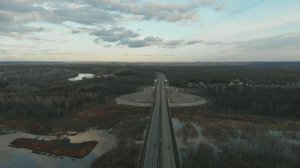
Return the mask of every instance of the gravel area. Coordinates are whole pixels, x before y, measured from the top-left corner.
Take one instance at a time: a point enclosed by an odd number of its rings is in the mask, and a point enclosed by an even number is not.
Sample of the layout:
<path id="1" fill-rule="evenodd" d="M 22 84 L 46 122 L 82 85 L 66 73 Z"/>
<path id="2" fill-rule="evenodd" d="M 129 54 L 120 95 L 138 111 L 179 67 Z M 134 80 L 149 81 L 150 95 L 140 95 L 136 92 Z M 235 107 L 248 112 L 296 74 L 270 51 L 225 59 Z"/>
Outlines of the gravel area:
<path id="1" fill-rule="evenodd" d="M 202 105 L 208 102 L 207 101 L 207 100 L 203 98 L 198 96 L 185 93 L 182 92 L 183 89 L 179 89 L 174 87 L 168 87 L 167 90 L 168 91 L 169 105 L 171 107 L 180 107 L 195 106 Z"/>
<path id="2" fill-rule="evenodd" d="M 151 107 L 152 105 L 154 95 L 154 87 L 145 87 L 143 91 L 141 92 L 134 93 L 120 96 L 121 97 L 116 98 L 116 102 L 119 104 L 121 104 L 133 106 L 147 107 Z"/>
<path id="3" fill-rule="evenodd" d="M 168 87 L 167 90 L 168 95 L 169 99 L 169 103 L 170 107 L 177 107 L 196 106 L 201 105 L 206 103 L 208 101 L 203 98 L 198 96 L 197 96 L 185 93 L 182 92 L 183 89 L 179 89 L 174 87 Z M 143 91 L 141 92 L 134 93 L 120 96 L 121 97 L 116 98 L 116 102 L 119 104 L 129 105 L 132 106 L 151 107 L 152 105 L 154 94 L 154 87 L 145 87 Z"/>

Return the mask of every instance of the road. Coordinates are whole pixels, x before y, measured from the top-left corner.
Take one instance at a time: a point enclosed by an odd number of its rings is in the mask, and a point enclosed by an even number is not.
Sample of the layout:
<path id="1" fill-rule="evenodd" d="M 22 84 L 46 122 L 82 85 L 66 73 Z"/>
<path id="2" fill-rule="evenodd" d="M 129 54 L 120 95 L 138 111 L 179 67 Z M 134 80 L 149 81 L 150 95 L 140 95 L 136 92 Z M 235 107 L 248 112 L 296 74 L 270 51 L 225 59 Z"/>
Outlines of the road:
<path id="1" fill-rule="evenodd" d="M 165 81 L 166 77 L 162 74 L 158 74 L 157 77 L 157 84 L 155 92 L 155 99 L 153 109 L 148 127 L 146 138 L 143 151 L 140 167 L 143 168 L 180 168 L 179 159 L 177 148 L 172 122 L 168 105 L 166 90 Z"/>

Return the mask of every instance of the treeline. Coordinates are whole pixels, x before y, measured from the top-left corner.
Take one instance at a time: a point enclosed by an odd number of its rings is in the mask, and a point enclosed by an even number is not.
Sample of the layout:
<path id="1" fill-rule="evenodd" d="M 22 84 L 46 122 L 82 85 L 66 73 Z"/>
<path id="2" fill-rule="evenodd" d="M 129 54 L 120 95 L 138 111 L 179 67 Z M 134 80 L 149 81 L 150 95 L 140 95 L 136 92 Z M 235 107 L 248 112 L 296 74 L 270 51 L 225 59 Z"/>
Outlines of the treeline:
<path id="1" fill-rule="evenodd" d="M 195 83 L 202 82 L 205 84 L 227 84 L 236 79 L 238 79 L 242 82 L 246 83 L 250 81 L 254 84 L 265 84 L 263 85 L 279 84 L 280 85 L 290 83 L 296 83 L 300 82 L 300 66 L 298 67 L 262 66 L 253 66 L 250 65 L 246 66 L 200 66 L 196 67 L 192 66 L 173 67 L 154 66 L 147 68 L 152 69 L 155 71 L 159 71 L 166 74 L 167 77 L 172 85 L 180 87 L 185 87 L 189 83 Z"/>
<path id="2" fill-rule="evenodd" d="M 160 71 L 166 74 L 171 85 L 179 87 L 189 87 L 189 83 L 196 83 L 203 82 L 206 86 L 193 87 L 195 93 L 209 100 L 209 104 L 206 105 L 213 111 L 228 113 L 236 113 L 251 114 L 268 116 L 300 118 L 300 86 L 290 87 L 285 87 L 286 83 L 300 83 L 300 68 L 296 66 L 291 67 L 269 66 L 247 66 L 232 66 L 186 67 L 157 67 Z M 234 80 L 237 79 L 246 83 L 250 81 L 254 84 L 264 84 L 259 87 L 244 86 L 246 85 L 236 86 L 229 86 L 230 81 Z M 284 87 L 271 87 L 273 84 L 281 85 Z"/>
<path id="3" fill-rule="evenodd" d="M 199 94 L 200 95 L 210 100 L 209 106 L 213 109 L 219 112 L 230 113 L 242 113 L 260 115 L 281 117 L 300 118 L 300 87 L 292 88 L 270 87 L 258 87 L 236 86 L 223 86 L 219 85 L 200 89 L 197 89 Z"/>
<path id="4" fill-rule="evenodd" d="M 65 116 L 65 115 L 70 114 L 79 109 L 83 105 L 89 102 L 93 102 L 98 98 L 96 94 L 93 94 L 87 93 L 88 94 L 80 93 L 76 95 L 72 94 L 58 96 L 50 95 L 36 95 L 32 94 L 26 95 L 15 94 L 7 95 L 0 95 L 0 113 L 2 117 L 10 119 L 52 119 Z"/>
<path id="5" fill-rule="evenodd" d="M 136 91 L 143 86 L 152 85 L 155 76 L 155 72 L 160 72 L 165 73 L 171 85 L 179 87 L 188 87 L 190 83 L 204 83 L 206 87 L 195 87 L 196 93 L 208 99 L 210 107 L 217 111 L 230 112 L 299 118 L 300 110 L 300 100 L 299 87 L 264 87 L 232 86 L 224 85 L 233 80 L 238 79 L 243 82 L 247 82 L 251 81 L 254 84 L 261 84 L 270 85 L 274 84 L 281 85 L 300 82 L 300 68 L 297 66 L 256 66 L 251 65 L 243 66 L 201 66 L 195 67 L 185 66 L 179 67 L 169 66 L 149 66 L 127 65 L 112 64 L 108 65 L 104 64 L 60 64 L 56 65 L 0 65 L 0 116 L 8 118 L 32 119 L 43 119 L 56 118 L 74 113 L 92 104 L 99 103 L 106 103 L 109 96 L 116 96 Z M 78 73 L 107 74 L 115 73 L 116 77 L 107 79 L 97 78 L 73 82 L 67 81 L 68 78 L 77 76 Z"/>
<path id="6" fill-rule="evenodd" d="M 109 73 L 114 71 L 120 66 L 78 65 L 11 65 L 6 67 L 1 67 L 3 71 L 2 72 L 0 82 L 0 116 L 10 119 L 23 119 L 42 120 L 59 118 L 74 114 L 74 113 L 94 104 L 103 104 L 107 103 L 109 97 L 113 97 L 108 101 L 113 101 L 114 97 L 136 91 L 142 86 L 151 85 L 155 74 L 150 72 L 135 71 L 135 73 L 123 74 L 120 75 L 115 78 L 107 79 L 99 78 L 89 79 L 76 82 L 71 82 L 66 79 L 76 76 L 79 73 Z"/>

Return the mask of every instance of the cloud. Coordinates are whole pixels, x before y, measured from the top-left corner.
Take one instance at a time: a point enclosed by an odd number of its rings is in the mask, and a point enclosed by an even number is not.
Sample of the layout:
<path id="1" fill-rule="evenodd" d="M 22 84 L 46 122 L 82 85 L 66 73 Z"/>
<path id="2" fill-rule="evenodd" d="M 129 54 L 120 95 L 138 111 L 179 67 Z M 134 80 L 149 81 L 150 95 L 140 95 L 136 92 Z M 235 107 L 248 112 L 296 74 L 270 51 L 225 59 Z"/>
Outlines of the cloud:
<path id="1" fill-rule="evenodd" d="M 253 51 L 272 50 L 290 49 L 294 48 L 295 49 L 299 49 L 300 39 L 300 33 L 286 33 L 288 34 L 283 34 L 281 35 L 264 38 L 251 40 L 249 41 L 235 42 L 232 44 L 236 45 L 239 50 Z"/>
<path id="2" fill-rule="evenodd" d="M 71 33 L 73 34 L 77 34 L 81 32 L 78 30 L 72 29 Z"/>
<path id="3" fill-rule="evenodd" d="M 124 45 L 129 47 L 130 48 L 137 48 L 151 46 L 160 46 L 164 41 L 164 40 L 158 37 L 148 36 L 150 37 L 147 37 L 143 39 L 125 39 L 120 41 L 119 45 Z"/>
<path id="4" fill-rule="evenodd" d="M 268 37 L 245 41 L 238 41 L 231 43 L 224 43 L 225 48 L 223 50 L 217 51 L 215 55 L 216 59 L 223 61 L 233 60 L 238 61 L 286 61 L 295 60 L 299 61 L 300 55 L 299 45 L 300 41 L 300 32 L 295 33 L 288 33 L 275 36 Z"/>
<path id="5" fill-rule="evenodd" d="M 216 45 L 222 43 L 220 42 L 210 42 L 202 40 L 191 40 L 187 41 L 181 40 L 166 40 L 162 38 L 153 36 L 150 36 L 144 37 L 140 34 L 131 30 L 127 29 L 124 27 L 113 27 L 109 29 L 90 29 L 72 30 L 72 32 L 89 32 L 89 36 L 90 35 L 97 38 L 95 38 L 94 42 L 98 44 L 102 44 L 101 41 L 104 42 L 114 42 L 118 44 L 116 45 L 126 46 L 130 48 L 137 48 L 153 46 L 165 48 L 172 48 L 181 47 L 185 46 L 198 44 L 209 45 Z"/>
<path id="6" fill-rule="evenodd" d="M 96 37 L 94 41 L 95 43 L 99 44 L 101 41 L 106 42 L 115 42 L 119 45 L 123 45 L 128 47 L 131 48 L 137 48 L 151 46 L 160 46 L 167 45 L 167 41 L 166 43 L 162 38 L 151 36 L 143 38 L 142 39 L 141 34 L 125 28 L 123 27 L 113 27 L 109 29 L 104 29 L 96 30 L 86 29 L 82 31 L 89 31 L 89 35 Z M 168 42 L 170 46 L 175 45 L 170 42 Z"/>
<path id="7" fill-rule="evenodd" d="M 120 41 L 119 44 L 120 45 L 124 45 L 130 48 L 136 48 L 152 46 L 160 47 L 165 48 L 173 48 L 182 47 L 186 46 L 200 44 L 207 45 L 211 45 L 220 44 L 218 43 L 210 42 L 206 42 L 202 40 L 193 40 L 189 41 L 181 40 L 167 40 L 157 37 L 151 36 L 146 37 L 141 39 L 125 39 Z"/>
<path id="8" fill-rule="evenodd" d="M 134 19 L 151 20 L 170 22 L 179 22 L 192 21 L 198 19 L 198 9 L 203 6 L 214 8 L 217 4 L 215 0 L 191 0 L 183 2 L 172 2 L 129 0 L 50 0 L 0 0 L 0 22 L 6 24 L 0 24 L 0 35 L 18 38 L 24 35 L 37 32 L 46 31 L 46 28 L 31 25 L 43 25 L 43 23 L 49 23 L 58 25 L 66 22 L 70 22 L 92 27 L 94 29 L 86 30 L 70 27 L 72 34 L 85 32 L 96 38 L 93 40 L 97 43 L 104 42 L 114 42 L 118 45 L 122 45 L 133 48 L 152 46 L 156 46 L 168 48 L 172 48 L 200 43 L 206 44 L 198 41 L 166 40 L 159 37 L 149 36 L 143 36 L 139 33 L 120 26 L 115 26 L 128 22 L 128 18 Z M 98 29 L 103 27 L 113 27 L 109 29 Z"/>
<path id="9" fill-rule="evenodd" d="M 109 29 L 90 30 L 92 29 L 83 29 L 83 31 L 88 31 L 90 36 L 96 37 L 94 41 L 95 43 L 99 44 L 101 41 L 106 42 L 114 42 L 118 44 L 118 45 L 122 45 L 126 46 L 130 48 L 137 48 L 151 46 L 156 46 L 170 48 L 178 47 L 182 45 L 191 45 L 192 43 L 185 43 L 183 41 L 179 40 L 172 40 L 168 41 L 158 37 L 151 36 L 145 37 L 143 38 L 141 34 L 125 28 L 123 27 L 113 27 Z M 197 43 L 195 42 L 193 43 L 193 44 Z"/>
<path id="10" fill-rule="evenodd" d="M 37 0 L 27 0 L 29 1 L 23 0 L 1 0 L 0 3 L 0 10 L 3 11 L 8 11 L 22 13 L 29 13 L 35 11 L 41 11 L 44 10 L 40 7 L 34 6 L 33 3 L 36 2 L 40 2 Z"/>
<path id="11" fill-rule="evenodd" d="M 4 13 L 0 13 L 0 21 L 1 23 L 5 23 L 10 22 L 14 20 L 13 16 L 8 15 Z"/>
<path id="12" fill-rule="evenodd" d="M 216 2 L 216 0 L 192 0 L 193 4 L 209 5 L 215 4 Z"/>
<path id="13" fill-rule="evenodd" d="M 212 41 L 198 40 L 191 40 L 189 41 L 188 41 L 184 44 L 189 45 L 199 44 L 210 45 L 216 45 L 224 43 L 220 41 Z"/>
<path id="14" fill-rule="evenodd" d="M 0 49 L 0 54 L 7 54 L 8 52 L 8 50 L 4 49 Z"/>
<path id="15" fill-rule="evenodd" d="M 66 21 L 68 21 L 82 24 L 86 25 L 105 24 L 109 24 L 114 23 L 118 20 L 121 19 L 121 15 L 108 12 L 102 9 L 100 9 L 89 7 L 86 7 L 78 9 L 70 8 L 62 8 L 53 10 L 48 16 L 44 16 L 45 21 L 56 23 L 56 22 L 60 23 Z"/>
<path id="16" fill-rule="evenodd" d="M 19 37 L 25 34 L 42 31 L 45 29 L 28 26 L 30 23 L 45 22 L 56 24 L 60 24 L 66 21 L 87 25 L 110 24 L 121 18 L 120 14 L 112 13 L 108 11 L 90 6 L 84 5 L 83 1 L 71 1 L 67 0 L 61 1 L 56 0 L 52 1 L 40 0 L 0 0 L 0 22 L 6 24 L 0 24 L 0 34 L 7 36 L 14 37 L 12 36 Z"/>
<path id="17" fill-rule="evenodd" d="M 19 16 L 12 13 L 8 13 L 4 12 L 2 14 L 0 10 L 0 34 L 3 36 L 15 37 L 19 38 L 22 34 L 23 35 L 30 33 L 39 32 L 48 30 L 39 26 L 33 26 L 27 25 L 27 21 L 29 16 L 21 16 L 22 18 L 21 20 Z"/>
<path id="18" fill-rule="evenodd" d="M 0 27 L 0 34 L 4 36 L 19 36 L 19 34 L 26 34 L 35 32 L 39 32 L 47 30 L 47 29 L 41 27 L 25 26 L 20 25 L 22 26 L 20 26 L 12 24 L 4 24 L 6 25 L 1 24 Z"/>
<path id="19" fill-rule="evenodd" d="M 175 2 L 172 3 L 168 2 L 153 2 L 155 1 L 147 2 L 142 2 L 134 0 L 85 0 L 88 4 L 111 11 L 113 11 L 125 14 L 136 15 L 141 16 L 145 20 L 156 20 L 172 22 L 194 20 L 198 18 L 197 11 L 196 9 L 203 5 L 207 6 L 215 4 L 215 0 L 193 0 L 189 2 L 181 2 L 183 3 Z"/>
<path id="20" fill-rule="evenodd" d="M 205 43 L 205 41 L 203 40 L 192 40 L 185 43 L 188 45 L 192 45 L 200 43 Z"/>
<path id="21" fill-rule="evenodd" d="M 80 0 L 75 1 L 67 0 L 14 0 L 0 0 L 0 12 L 7 12 L 16 17 L 19 24 L 40 21 L 54 23 L 59 23 L 66 21 L 89 25 L 110 23 L 114 23 L 122 21 L 126 21 L 127 17 L 134 18 L 141 18 L 145 20 L 157 20 L 170 22 L 187 21 L 198 19 L 197 9 L 201 6 L 212 6 L 216 4 L 214 0 L 193 0 L 186 2 L 167 2 L 147 2 L 135 0 Z"/>
<path id="22" fill-rule="evenodd" d="M 129 30 L 123 27 L 114 27 L 110 29 L 106 29 L 96 30 L 90 33 L 90 35 L 95 36 L 97 37 L 95 41 L 96 42 L 98 43 L 100 39 L 101 40 L 107 42 L 116 42 L 121 41 L 127 39 L 134 38 L 140 36 L 140 34 L 136 33 L 131 30 Z"/>
<path id="23" fill-rule="evenodd" d="M 226 9 L 226 8 L 225 4 L 220 4 L 214 7 L 215 12 L 216 11 L 222 11 Z"/>
<path id="24" fill-rule="evenodd" d="M 37 22 L 46 22 L 56 24 L 60 24 L 67 21 L 91 26 L 110 25 L 128 21 L 128 18 L 134 19 L 155 20 L 171 22 L 189 21 L 198 19 L 197 9 L 201 6 L 215 6 L 216 4 L 215 0 L 192 0 L 185 2 L 156 2 L 152 1 L 148 2 L 136 0 L 77 0 L 75 1 L 69 0 L 0 0 L 0 19 L 1 23 L 5 23 L 9 22 L 9 24 L 1 24 L 0 32 L 5 33 L 11 32 L 25 33 L 34 32 L 34 28 L 27 27 L 27 24 Z"/>

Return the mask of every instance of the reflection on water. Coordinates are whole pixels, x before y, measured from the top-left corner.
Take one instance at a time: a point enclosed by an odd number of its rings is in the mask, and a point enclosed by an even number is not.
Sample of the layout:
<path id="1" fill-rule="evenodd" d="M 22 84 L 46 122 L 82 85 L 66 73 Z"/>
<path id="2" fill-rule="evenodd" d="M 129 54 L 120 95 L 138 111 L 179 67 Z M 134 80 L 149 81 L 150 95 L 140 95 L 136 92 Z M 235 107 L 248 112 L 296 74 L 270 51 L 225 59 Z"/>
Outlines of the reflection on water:
<path id="1" fill-rule="evenodd" d="M 295 132 L 293 131 L 281 131 L 273 130 L 269 130 L 266 134 L 284 143 L 294 144 L 295 145 L 300 146 L 300 131 Z"/>
<path id="2" fill-rule="evenodd" d="M 209 146 L 213 149 L 215 155 L 222 151 L 217 146 L 210 142 L 210 140 L 203 136 L 202 131 L 202 127 L 199 125 L 193 122 L 183 122 L 176 118 L 172 118 L 172 121 L 176 137 L 176 141 L 179 148 L 182 149 L 196 149 L 199 144 L 203 143 Z"/>
<path id="3" fill-rule="evenodd" d="M 78 76 L 73 78 L 71 78 L 67 79 L 70 81 L 79 81 L 85 79 L 83 78 L 90 79 L 88 78 L 92 78 L 96 77 L 92 74 L 85 74 L 82 73 L 78 74 Z"/>
<path id="4" fill-rule="evenodd" d="M 174 129 L 175 133 L 176 132 L 181 129 L 185 126 L 185 123 L 180 121 L 180 120 L 176 118 L 172 118 L 172 122 Z"/>
<path id="5" fill-rule="evenodd" d="M 72 143 L 79 143 L 85 141 L 89 141 L 93 140 L 98 141 L 98 145 L 94 148 L 92 152 L 83 158 L 81 159 L 74 159 L 66 157 L 63 158 L 51 156 L 34 154 L 30 150 L 24 149 L 20 149 L 12 148 L 8 146 L 10 142 L 17 138 L 36 138 L 40 139 L 51 140 L 56 139 L 56 136 L 39 136 L 22 132 L 11 132 L 8 134 L 0 135 L 0 168 L 16 167 L 29 168 L 41 168 L 39 167 L 48 168 L 55 168 L 59 167 L 68 168 L 86 168 L 90 166 L 91 162 L 100 156 L 112 149 L 115 144 L 115 137 L 104 130 L 97 130 L 91 129 L 84 132 L 78 134 L 74 136 L 68 136 Z"/>

